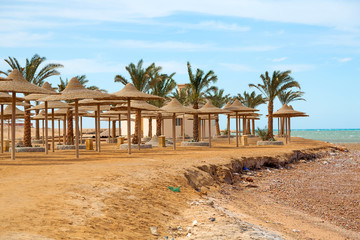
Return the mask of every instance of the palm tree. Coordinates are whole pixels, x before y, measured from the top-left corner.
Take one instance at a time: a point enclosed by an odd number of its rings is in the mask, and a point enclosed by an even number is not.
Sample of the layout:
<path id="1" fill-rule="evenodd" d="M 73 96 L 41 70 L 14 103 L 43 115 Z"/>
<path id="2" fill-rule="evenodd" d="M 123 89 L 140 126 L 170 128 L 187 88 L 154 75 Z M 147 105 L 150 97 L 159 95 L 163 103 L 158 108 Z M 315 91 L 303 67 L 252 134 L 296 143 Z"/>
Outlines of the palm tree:
<path id="1" fill-rule="evenodd" d="M 132 83 L 138 91 L 146 92 L 146 93 L 150 90 L 151 86 L 150 81 L 155 78 L 153 76 L 161 70 L 161 67 L 157 67 L 156 68 L 155 63 L 153 63 L 145 69 L 143 66 L 143 60 L 141 59 L 136 66 L 134 63 L 131 63 L 127 66 L 125 68 L 129 74 Z M 119 82 L 125 85 L 130 82 L 126 78 L 121 75 L 116 75 L 114 80 L 115 82 Z M 137 144 L 140 139 L 138 139 L 138 135 L 139 127 L 137 123 L 136 125 L 135 123 L 135 131 L 134 136 L 132 139 L 132 143 Z M 136 111 L 135 120 L 136 124 L 138 121 L 140 116 L 140 111 Z M 153 86 L 156 82 L 152 82 Z"/>
<path id="2" fill-rule="evenodd" d="M 189 95 L 190 95 L 188 90 L 190 89 L 185 88 L 181 88 L 179 92 L 179 89 L 176 89 L 175 92 L 172 92 L 171 97 L 172 98 L 174 98 L 178 100 L 181 104 L 186 106 L 189 105 Z"/>
<path id="3" fill-rule="evenodd" d="M 302 100 L 303 101 L 307 101 L 302 97 L 304 94 L 304 92 L 300 91 L 294 91 L 291 90 L 287 91 L 281 91 L 278 96 L 278 98 L 282 105 L 287 104 L 294 101 L 298 101 Z"/>
<path id="4" fill-rule="evenodd" d="M 176 83 L 173 77 L 176 73 L 173 73 L 169 75 L 156 73 L 156 74 L 151 77 L 152 78 L 150 84 L 151 85 L 150 94 L 156 95 L 161 97 L 167 100 L 169 100 L 169 95 L 173 90 L 176 86 Z M 162 114 L 158 112 L 156 119 L 156 136 L 160 136 L 161 132 Z M 164 100 L 152 100 L 154 101 L 150 101 L 150 103 L 160 108 L 164 105 Z M 149 131 L 148 135 L 152 138 L 152 119 L 150 116 L 149 123 Z"/>
<path id="5" fill-rule="evenodd" d="M 265 99 L 263 98 L 262 94 L 256 94 L 256 92 L 254 91 L 250 93 L 244 91 L 243 94 L 239 94 L 233 98 L 240 100 L 245 106 L 252 108 L 255 108 L 260 105 L 266 103 Z"/>
<path id="6" fill-rule="evenodd" d="M 215 107 L 221 108 L 231 99 L 230 94 L 228 94 L 224 95 L 224 89 L 220 89 L 220 90 L 216 88 L 217 89 L 213 89 L 210 93 L 206 94 L 206 98 L 210 100 Z M 215 119 L 216 130 L 216 134 L 219 135 L 220 135 L 219 117 L 217 113 Z"/>
<path id="7" fill-rule="evenodd" d="M 192 103 L 194 109 L 198 109 L 199 107 L 199 103 L 203 100 L 204 100 L 206 94 L 215 89 L 215 87 L 214 86 L 210 86 L 211 83 L 215 83 L 217 81 L 217 77 L 212 70 L 211 70 L 205 74 L 203 70 L 197 69 L 195 76 L 192 71 L 191 66 L 189 62 L 187 62 L 188 72 L 190 83 L 186 86 L 188 90 L 190 103 Z M 194 141 L 199 141 L 199 122 L 198 115 L 196 114 L 194 115 L 193 128 L 193 137 Z"/>
<path id="8" fill-rule="evenodd" d="M 12 69 L 16 69 L 20 71 L 25 79 L 29 82 L 38 86 L 42 86 L 45 80 L 51 76 L 60 75 L 60 73 L 56 70 L 64 65 L 50 63 L 39 69 L 40 65 L 46 61 L 46 57 L 41 57 L 36 54 L 30 59 L 26 59 L 25 67 L 21 67 L 21 66 L 16 58 L 8 57 L 5 61 Z M 24 146 L 29 147 L 31 146 L 31 126 L 30 111 L 26 110 L 30 107 L 24 107 L 25 111 L 24 118 Z M 36 120 L 36 139 L 40 138 L 39 122 L 40 121 Z M 13 70 L 8 70 L 8 72 L 0 72 L 6 75 Z M 35 112 L 38 114 L 38 111 Z"/>
<path id="9" fill-rule="evenodd" d="M 273 110 L 274 106 L 273 104 L 274 100 L 279 94 L 281 92 L 291 88 L 296 87 L 300 89 L 300 84 L 290 76 L 291 72 L 290 70 L 282 72 L 280 71 L 274 71 L 271 79 L 267 71 L 263 74 L 259 75 L 262 81 L 262 84 L 253 85 L 255 84 L 249 84 L 249 87 L 254 87 L 261 91 L 265 97 L 265 101 L 268 102 L 268 130 L 267 139 L 273 138 Z"/>

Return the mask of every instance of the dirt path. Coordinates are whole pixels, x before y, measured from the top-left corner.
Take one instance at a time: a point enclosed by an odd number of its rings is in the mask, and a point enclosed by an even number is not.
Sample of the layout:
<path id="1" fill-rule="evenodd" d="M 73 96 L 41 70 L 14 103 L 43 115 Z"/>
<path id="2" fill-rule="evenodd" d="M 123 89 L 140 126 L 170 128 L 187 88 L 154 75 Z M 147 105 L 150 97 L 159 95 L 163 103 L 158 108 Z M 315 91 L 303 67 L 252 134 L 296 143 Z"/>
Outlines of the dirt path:
<path id="1" fill-rule="evenodd" d="M 224 142 L 217 142 L 214 149 L 202 148 L 180 148 L 175 152 L 170 149 L 155 149 L 136 152 L 130 157 L 123 151 L 115 150 L 114 145 L 104 145 L 102 154 L 82 150 L 80 160 L 75 160 L 73 151 L 50 153 L 47 157 L 42 153 L 27 154 L 23 153 L 18 154 L 18 160 L 9 162 L 7 154 L 0 157 L 0 239 L 156 239 L 171 235 L 174 226 L 182 226 L 178 232 L 177 238 L 212 239 L 219 231 L 224 233 L 216 239 L 237 239 L 227 232 L 232 225 L 232 232 L 246 238 L 252 228 L 258 228 L 258 226 L 239 221 L 237 217 L 231 216 L 214 207 L 214 203 L 191 205 L 194 200 L 198 202 L 202 199 L 201 194 L 188 185 L 184 173 L 192 167 L 206 164 L 215 165 L 228 164 L 232 159 L 243 157 L 275 156 L 290 154 L 295 150 L 300 150 L 327 147 L 323 143 L 298 139 L 290 145 L 283 147 L 257 147 L 252 145 L 238 149 L 229 146 Z M 198 238 L 196 232 L 189 236 L 187 227 L 191 227 L 194 232 L 199 226 L 199 235 L 201 231 L 201 226 L 207 226 L 207 237 Z M 207 210 L 209 214 L 223 214 L 214 221 L 204 222 L 210 216 L 198 214 Z M 170 192 L 168 186 L 181 187 L 181 193 Z M 159 236 L 154 236 L 150 231 L 150 226 L 156 226 Z M 272 236 L 272 232 L 265 229 L 258 231 L 265 236 Z M 249 229 L 240 235 L 239 226 Z M 192 222 L 197 219 L 200 225 L 192 227 Z M 248 218 L 250 223 L 260 224 L 255 219 Z M 332 234 L 333 229 L 320 229 Z M 224 202 L 219 202 L 220 209 Z M 254 212 L 257 207 L 253 205 Z"/>

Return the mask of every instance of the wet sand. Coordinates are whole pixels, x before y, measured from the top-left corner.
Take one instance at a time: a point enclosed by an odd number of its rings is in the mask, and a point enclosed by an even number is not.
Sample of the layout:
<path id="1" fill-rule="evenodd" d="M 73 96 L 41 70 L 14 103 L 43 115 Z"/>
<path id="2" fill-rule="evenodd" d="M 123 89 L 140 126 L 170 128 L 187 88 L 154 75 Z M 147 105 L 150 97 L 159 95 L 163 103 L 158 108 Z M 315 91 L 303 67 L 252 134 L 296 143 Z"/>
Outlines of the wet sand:
<path id="1" fill-rule="evenodd" d="M 179 146 L 176 152 L 169 148 L 136 151 L 130 158 L 125 151 L 115 149 L 115 144 L 105 144 L 102 153 L 82 150 L 80 160 L 75 160 L 73 151 L 64 151 L 51 153 L 47 156 L 42 153 L 19 153 L 16 161 L 9 161 L 9 154 L 1 155 L 0 163 L 0 239 L 164 239 L 173 237 L 179 239 L 269 239 L 270 235 L 274 239 L 303 239 L 296 237 L 302 232 L 289 232 L 287 228 L 273 224 L 281 212 L 267 213 L 265 207 L 263 212 L 271 221 L 259 218 L 259 206 L 255 204 L 264 196 L 271 202 L 271 197 L 255 188 L 246 188 L 249 194 L 238 193 L 244 199 L 236 199 L 235 190 L 231 192 L 225 188 L 222 193 L 229 191 L 229 195 L 220 193 L 222 185 L 215 183 L 204 191 L 199 192 L 189 185 L 184 174 L 195 166 L 210 165 L 227 165 L 234 159 L 245 157 L 279 156 L 292 154 L 294 150 L 314 150 L 326 148 L 330 145 L 320 142 L 295 138 L 291 144 L 284 146 L 266 146 L 259 147 L 252 145 L 237 149 L 227 144 L 225 140 L 217 140 L 213 149 L 203 148 L 183 148 Z M 354 233 L 339 227 L 325 220 L 323 224 L 317 224 L 319 220 L 307 215 L 302 222 L 304 229 L 309 228 L 315 235 L 314 239 L 327 239 L 326 236 L 333 236 L 333 239 L 344 239 Z M 297 209 L 290 206 L 287 211 L 281 213 L 289 213 L 296 227 Z M 180 187 L 180 193 L 170 191 L 167 186 Z M 157 228 L 157 237 L 150 232 L 151 225 Z M 268 205 L 263 202 L 262 206 L 266 205 L 268 210 L 274 208 L 272 204 Z M 276 203 L 279 209 L 285 206 L 281 203 Z M 251 139 L 253 144 L 257 139 Z"/>

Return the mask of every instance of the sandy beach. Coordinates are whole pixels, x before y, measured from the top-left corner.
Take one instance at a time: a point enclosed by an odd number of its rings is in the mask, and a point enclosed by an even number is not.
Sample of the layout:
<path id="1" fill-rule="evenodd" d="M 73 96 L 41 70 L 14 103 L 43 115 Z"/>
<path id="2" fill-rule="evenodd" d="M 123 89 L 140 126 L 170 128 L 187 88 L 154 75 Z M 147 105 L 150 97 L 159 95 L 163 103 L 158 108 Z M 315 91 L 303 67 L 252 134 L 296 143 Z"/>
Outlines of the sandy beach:
<path id="1" fill-rule="evenodd" d="M 324 154 L 329 151 L 330 144 L 296 138 L 291 144 L 284 146 L 259 147 L 252 145 L 237 149 L 227 144 L 225 140 L 218 140 L 213 148 L 180 148 L 175 152 L 170 148 L 135 151 L 130 157 L 123 151 L 115 149 L 115 144 L 105 144 L 102 153 L 82 150 L 80 160 L 75 160 L 73 151 L 66 151 L 51 153 L 47 156 L 42 153 L 19 153 L 16 161 L 10 161 L 8 154 L 2 156 L 0 162 L 0 239 L 194 239 L 358 239 L 359 235 L 353 213 L 359 209 L 355 198 L 358 191 L 358 178 L 345 182 L 352 185 L 353 192 L 349 193 L 350 198 L 342 203 L 335 194 L 323 194 L 318 196 L 317 201 L 310 201 L 309 197 L 288 189 L 279 182 L 288 184 L 302 172 L 304 178 L 296 178 L 300 181 L 304 181 L 313 174 L 319 161 L 295 164 L 296 167 L 286 170 L 264 169 L 256 172 L 250 171 L 251 183 L 241 180 L 239 173 L 231 173 L 235 166 L 242 162 L 250 168 L 263 163 L 268 164 L 276 159 L 280 166 L 296 156 L 310 157 L 317 153 Z M 337 219 L 341 212 L 342 204 L 347 204 L 354 200 L 354 205 L 348 205 L 348 215 L 341 215 L 347 220 L 342 222 Z M 304 208 L 306 204 L 314 207 L 323 206 L 323 215 Z M 216 170 L 213 176 L 202 170 L 207 168 Z M 180 192 L 172 192 L 167 188 L 180 186 Z M 309 185 L 303 185 L 302 190 L 296 186 L 299 193 L 309 189 Z M 336 160 L 336 155 L 327 160 L 330 166 Z M 274 184 L 271 178 L 282 179 Z M 336 208 L 336 215 L 330 212 L 331 208 Z M 304 203 L 295 205 L 294 201 Z M 358 172 L 358 163 L 354 169 Z M 252 144 L 257 140 L 251 139 Z"/>

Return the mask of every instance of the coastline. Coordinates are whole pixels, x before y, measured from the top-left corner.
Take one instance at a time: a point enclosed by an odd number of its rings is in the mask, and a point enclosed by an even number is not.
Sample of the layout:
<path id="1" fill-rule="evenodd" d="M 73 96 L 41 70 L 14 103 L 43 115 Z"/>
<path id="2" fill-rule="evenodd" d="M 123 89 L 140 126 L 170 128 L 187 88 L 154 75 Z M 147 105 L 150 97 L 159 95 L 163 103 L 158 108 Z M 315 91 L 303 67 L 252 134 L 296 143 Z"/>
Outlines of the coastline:
<path id="1" fill-rule="evenodd" d="M 201 232 L 212 233 L 207 240 L 221 232 L 219 239 L 232 239 L 232 233 L 247 234 L 253 233 L 260 234 L 257 239 L 264 239 L 264 236 L 289 236 L 286 232 L 277 232 L 268 226 L 261 227 L 262 223 L 250 218 L 244 218 L 245 214 L 231 210 L 221 213 L 219 209 L 226 207 L 222 201 L 217 203 L 220 207 L 214 209 L 214 204 L 200 204 L 204 209 L 198 208 L 197 202 L 209 198 L 211 194 L 221 190 L 220 185 L 214 182 L 207 187 L 200 188 L 200 193 L 192 188 L 184 174 L 198 169 L 199 165 L 218 166 L 218 173 L 226 179 L 226 166 L 230 166 L 234 159 L 250 158 L 258 162 L 259 158 L 276 159 L 283 162 L 296 151 L 325 151 L 333 146 L 331 144 L 297 138 L 290 144 L 282 147 L 259 147 L 252 145 L 235 149 L 219 139 L 214 149 L 202 148 L 180 148 L 175 152 L 170 149 L 142 150 L 129 158 L 123 151 L 115 150 L 113 144 L 106 144 L 102 154 L 85 152 L 80 160 L 75 160 L 71 151 L 58 152 L 47 157 L 37 153 L 30 158 L 23 154 L 19 154 L 19 159 L 15 162 L 0 159 L 1 182 L 0 209 L 2 214 L 0 218 L 0 239 L 19 239 L 20 234 L 26 237 L 36 236 L 41 239 L 163 239 L 167 236 L 171 238 L 171 233 L 179 234 L 175 239 L 197 238 Z M 325 231 L 334 236 L 347 236 L 330 228 Z M 170 192 L 168 186 L 181 187 L 181 193 Z M 193 175 L 200 181 L 206 181 L 211 179 L 203 175 Z M 154 236 L 148 229 L 154 225 L 160 235 Z M 210 214 L 215 214 L 213 222 L 208 219 L 213 216 L 198 215 L 207 211 Z M 192 234 L 187 237 L 189 226 Z M 194 219 L 199 222 L 193 227 Z M 209 228 L 203 231 L 204 225 Z M 173 230 L 179 226 L 181 230 Z"/>

